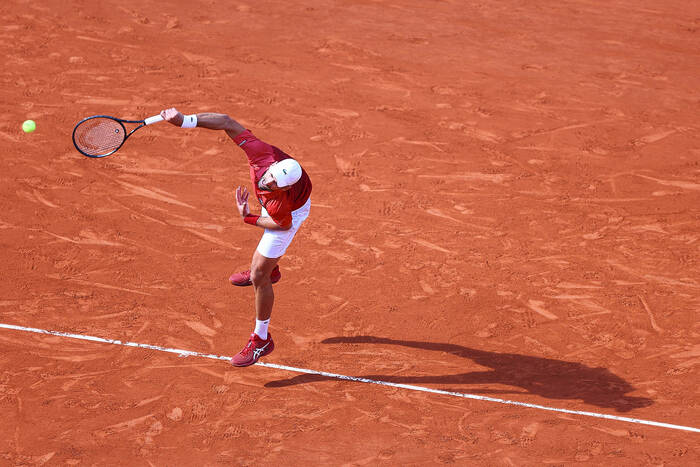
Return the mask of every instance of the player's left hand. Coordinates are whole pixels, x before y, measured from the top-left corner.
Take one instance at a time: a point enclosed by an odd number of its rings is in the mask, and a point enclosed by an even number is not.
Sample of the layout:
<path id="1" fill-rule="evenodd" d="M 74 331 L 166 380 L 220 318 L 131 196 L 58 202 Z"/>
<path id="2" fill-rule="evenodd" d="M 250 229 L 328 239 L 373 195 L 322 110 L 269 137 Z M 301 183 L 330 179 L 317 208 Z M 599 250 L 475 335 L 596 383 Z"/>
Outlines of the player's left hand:
<path id="1" fill-rule="evenodd" d="M 236 201 L 237 207 L 241 216 L 244 217 L 250 214 L 250 211 L 248 203 L 249 194 L 248 190 L 244 187 L 239 186 L 236 190 Z"/>

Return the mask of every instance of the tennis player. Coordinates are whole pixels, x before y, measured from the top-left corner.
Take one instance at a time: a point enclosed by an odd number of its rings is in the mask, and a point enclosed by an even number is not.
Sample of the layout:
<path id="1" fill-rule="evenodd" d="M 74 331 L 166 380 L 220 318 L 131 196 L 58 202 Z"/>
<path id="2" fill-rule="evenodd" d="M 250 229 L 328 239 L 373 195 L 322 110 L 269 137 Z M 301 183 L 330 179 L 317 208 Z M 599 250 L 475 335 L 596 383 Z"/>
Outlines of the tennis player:
<path id="1" fill-rule="evenodd" d="M 260 140 L 240 124 L 225 114 L 207 113 L 184 115 L 175 108 L 162 110 L 161 116 L 171 124 L 184 128 L 200 127 L 215 130 L 223 130 L 247 155 L 255 195 L 262 207 L 260 216 L 250 213 L 248 189 L 239 186 L 236 190 L 236 203 L 243 222 L 265 230 L 253 256 L 250 270 L 234 274 L 229 278 L 232 284 L 240 286 L 253 285 L 255 296 L 256 325 L 247 344 L 230 362 L 235 366 L 250 366 L 273 351 L 274 343 L 268 329 L 274 301 L 273 284 L 281 279 L 278 262 L 289 246 L 296 233 L 309 214 L 312 185 L 308 175 L 297 161 L 279 149 Z"/>

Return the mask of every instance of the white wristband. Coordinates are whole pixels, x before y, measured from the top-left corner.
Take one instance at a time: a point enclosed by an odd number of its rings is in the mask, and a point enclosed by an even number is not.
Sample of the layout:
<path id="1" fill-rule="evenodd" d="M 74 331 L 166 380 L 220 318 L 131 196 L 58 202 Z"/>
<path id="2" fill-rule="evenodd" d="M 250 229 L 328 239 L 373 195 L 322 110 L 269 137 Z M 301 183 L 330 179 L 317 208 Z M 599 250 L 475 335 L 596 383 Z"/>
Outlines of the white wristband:
<path id="1" fill-rule="evenodd" d="M 191 114 L 193 115 L 185 115 L 182 123 L 181 128 L 193 128 L 197 126 L 197 118 L 196 114 Z"/>

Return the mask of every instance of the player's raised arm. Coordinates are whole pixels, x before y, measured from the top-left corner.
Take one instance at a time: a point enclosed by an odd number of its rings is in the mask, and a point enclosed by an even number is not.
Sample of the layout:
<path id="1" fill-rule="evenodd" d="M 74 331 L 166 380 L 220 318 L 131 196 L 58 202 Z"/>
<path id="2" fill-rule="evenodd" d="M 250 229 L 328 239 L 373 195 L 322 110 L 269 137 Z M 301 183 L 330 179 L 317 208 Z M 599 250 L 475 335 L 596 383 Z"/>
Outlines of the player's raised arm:
<path id="1" fill-rule="evenodd" d="M 160 114 L 164 120 L 176 126 L 184 128 L 189 128 L 200 127 L 215 130 L 224 130 L 232 140 L 246 129 L 239 123 L 225 114 L 215 113 L 201 113 L 189 115 L 184 115 L 175 108 L 164 109 Z"/>

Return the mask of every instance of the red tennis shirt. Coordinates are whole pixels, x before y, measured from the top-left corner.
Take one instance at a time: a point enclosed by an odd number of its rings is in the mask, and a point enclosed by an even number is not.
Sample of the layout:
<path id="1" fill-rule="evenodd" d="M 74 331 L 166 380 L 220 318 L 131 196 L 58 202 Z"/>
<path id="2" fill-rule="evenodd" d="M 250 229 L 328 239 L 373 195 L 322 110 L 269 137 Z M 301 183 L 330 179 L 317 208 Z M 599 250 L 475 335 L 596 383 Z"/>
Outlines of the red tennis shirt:
<path id="1" fill-rule="evenodd" d="M 289 190 L 265 191 L 259 190 L 258 185 L 259 180 L 273 163 L 286 159 L 292 158 L 276 147 L 262 141 L 255 137 L 250 130 L 246 130 L 233 139 L 245 151 L 250 165 L 250 173 L 256 197 L 276 224 L 286 226 L 292 223 L 292 211 L 301 208 L 308 200 L 312 190 L 312 186 L 309 176 L 303 168 L 301 177 Z"/>

